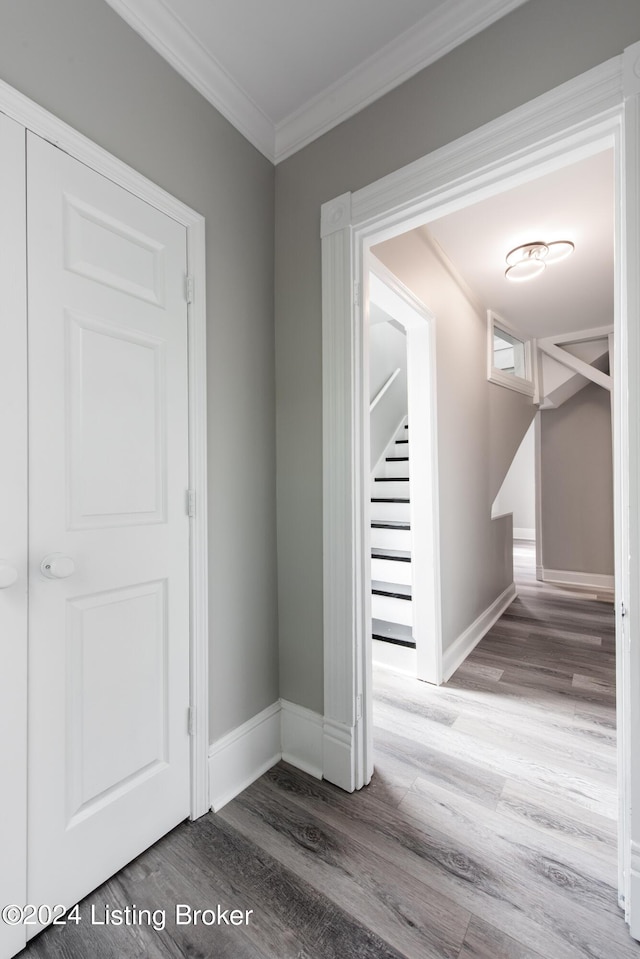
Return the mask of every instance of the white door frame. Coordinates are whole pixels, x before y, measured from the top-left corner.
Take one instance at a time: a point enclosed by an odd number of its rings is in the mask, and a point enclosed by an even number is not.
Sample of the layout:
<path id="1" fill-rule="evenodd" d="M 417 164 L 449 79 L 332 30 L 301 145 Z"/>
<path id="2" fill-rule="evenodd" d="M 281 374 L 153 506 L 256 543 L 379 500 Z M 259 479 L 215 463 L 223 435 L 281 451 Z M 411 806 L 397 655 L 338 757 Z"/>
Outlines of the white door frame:
<path id="1" fill-rule="evenodd" d="M 193 506 L 190 533 L 190 675 L 191 734 L 190 817 L 195 819 L 209 811 L 208 754 L 208 574 L 207 511 L 206 350 L 205 251 L 205 218 L 181 202 L 4 82 L 0 81 L 0 111 L 86 165 L 183 225 L 187 233 L 187 266 L 192 282 L 186 285 L 188 293 L 189 459 L 189 479 Z M 28 690 L 24 687 L 23 694 L 25 704 Z"/>
<path id="2" fill-rule="evenodd" d="M 406 337 L 408 418 L 411 425 L 409 451 L 411 550 L 413 635 L 416 643 L 416 678 L 439 685 L 443 680 L 442 641 L 440 597 L 439 493 L 437 447 L 437 413 L 435 317 L 423 303 L 373 254 L 369 254 L 365 280 L 370 285 L 364 296 L 364 303 L 374 302 L 404 328 Z M 368 371 L 368 332 L 365 327 L 364 348 L 364 371 Z M 370 636 L 370 609 L 364 633 Z M 365 561 L 370 564 L 371 549 L 366 548 Z M 370 532 L 370 521 L 365 522 L 365 533 Z M 365 508 L 369 501 L 365 496 Z M 367 384 L 365 394 L 370 392 Z"/>
<path id="3" fill-rule="evenodd" d="M 371 673 L 363 576 L 366 565 L 365 499 L 368 493 L 368 464 L 365 459 L 364 424 L 368 411 L 362 389 L 366 302 L 366 257 L 371 246 L 539 175 L 611 146 L 616 162 L 617 202 L 615 294 L 614 484 L 616 543 L 616 612 L 620 804 L 620 891 L 629 922 L 631 897 L 636 905 L 630 931 L 640 939 L 640 760 L 633 761 L 633 736 L 640 733 L 640 696 L 630 697 L 630 690 L 640 688 L 640 618 L 636 614 L 640 599 L 640 418 L 626 415 L 640 407 L 640 191 L 640 42 L 598 67 L 357 192 L 344 194 L 321 206 L 323 330 L 324 719 L 324 777 L 351 792 L 369 782 L 372 772 Z"/>

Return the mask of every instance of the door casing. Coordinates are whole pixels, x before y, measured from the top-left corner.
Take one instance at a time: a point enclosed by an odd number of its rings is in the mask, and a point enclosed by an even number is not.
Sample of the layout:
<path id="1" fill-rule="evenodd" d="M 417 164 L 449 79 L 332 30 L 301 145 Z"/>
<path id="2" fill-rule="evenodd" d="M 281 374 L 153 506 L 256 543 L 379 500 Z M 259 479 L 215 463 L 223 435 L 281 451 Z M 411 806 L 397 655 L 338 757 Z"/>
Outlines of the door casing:
<path id="1" fill-rule="evenodd" d="M 372 682 L 366 595 L 367 541 L 365 504 L 369 486 L 366 431 L 368 397 L 364 397 L 368 259 L 370 247 L 456 210 L 606 148 L 613 148 L 616 172 L 614 416 L 614 498 L 618 717 L 619 837 L 619 896 L 634 937 L 640 937 L 640 762 L 633 762 L 632 742 L 640 732 L 640 696 L 631 697 L 630 690 L 640 688 L 640 506 L 640 432 L 638 419 L 628 414 L 640 407 L 640 192 L 640 42 L 618 56 L 421 159 L 352 194 L 344 194 L 324 204 L 321 211 L 323 346 L 324 723 L 324 777 L 350 792 L 368 783 L 373 771 Z"/>

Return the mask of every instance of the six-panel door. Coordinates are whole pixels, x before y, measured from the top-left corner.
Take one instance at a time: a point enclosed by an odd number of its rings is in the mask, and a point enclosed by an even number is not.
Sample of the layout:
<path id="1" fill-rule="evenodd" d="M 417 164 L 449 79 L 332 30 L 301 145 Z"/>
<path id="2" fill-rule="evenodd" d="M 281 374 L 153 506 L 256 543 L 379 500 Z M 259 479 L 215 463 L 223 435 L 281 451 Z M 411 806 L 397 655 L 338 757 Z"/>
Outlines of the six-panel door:
<path id="1" fill-rule="evenodd" d="M 29 437 L 29 553 L 30 559 L 28 901 L 71 906 L 189 814 L 189 523 L 185 503 L 188 481 L 186 235 L 184 227 L 31 133 L 27 138 Z"/>

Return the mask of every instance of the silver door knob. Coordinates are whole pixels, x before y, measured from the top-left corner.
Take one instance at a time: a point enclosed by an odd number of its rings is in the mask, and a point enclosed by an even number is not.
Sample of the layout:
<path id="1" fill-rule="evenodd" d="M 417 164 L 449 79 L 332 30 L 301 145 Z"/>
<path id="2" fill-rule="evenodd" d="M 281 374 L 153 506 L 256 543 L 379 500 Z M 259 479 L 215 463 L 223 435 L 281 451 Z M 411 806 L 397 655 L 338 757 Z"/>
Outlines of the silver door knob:
<path id="1" fill-rule="evenodd" d="M 73 559 L 60 553 L 52 553 L 45 556 L 42 560 L 40 566 L 40 570 L 43 576 L 49 579 L 63 579 L 73 575 L 76 569 Z"/>
<path id="2" fill-rule="evenodd" d="M 4 559 L 0 559 L 0 589 L 8 588 L 16 582 L 18 578 L 18 570 L 10 563 Z"/>

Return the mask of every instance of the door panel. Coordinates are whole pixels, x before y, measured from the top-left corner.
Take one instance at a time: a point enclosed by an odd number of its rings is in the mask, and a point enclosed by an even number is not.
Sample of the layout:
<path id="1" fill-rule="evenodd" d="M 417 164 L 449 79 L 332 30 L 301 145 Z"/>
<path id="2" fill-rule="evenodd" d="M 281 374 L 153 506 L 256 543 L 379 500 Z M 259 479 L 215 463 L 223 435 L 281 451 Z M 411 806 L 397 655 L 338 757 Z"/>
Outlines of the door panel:
<path id="1" fill-rule="evenodd" d="M 167 722 L 169 718 L 167 680 L 166 580 L 102 593 L 69 602 L 69 640 L 67 664 L 68 712 L 67 728 L 69 732 L 67 772 L 68 822 L 72 825 L 96 809 L 111 803 L 168 763 Z"/>
<path id="2" fill-rule="evenodd" d="M 27 449 L 25 205 L 24 194 L 25 162 L 25 129 L 0 114 L 0 323 L 0 519 L 0 578 L 0 629 L 0 729 L 2 733 L 2 776 L 0 780 L 0 905 L 26 902 L 26 783 L 27 581 Z M 6 959 L 21 949 L 25 942 L 24 927 L 0 923 L 0 959 Z"/>
<path id="3" fill-rule="evenodd" d="M 28 901 L 71 906 L 189 814 L 189 524 L 185 503 L 188 475 L 186 251 L 186 231 L 182 226 L 39 138 L 27 135 L 30 472 L 29 809 Z M 61 579 L 59 555 L 73 560 Z M 43 571 L 40 560 L 54 554 Z"/>
<path id="4" fill-rule="evenodd" d="M 68 512 L 70 529 L 81 529 L 166 522 L 166 422 L 163 391 L 164 342 L 161 338 L 113 326 L 91 317 L 66 314 L 66 328 L 69 393 L 67 432 L 69 440 L 69 467 Z"/>

